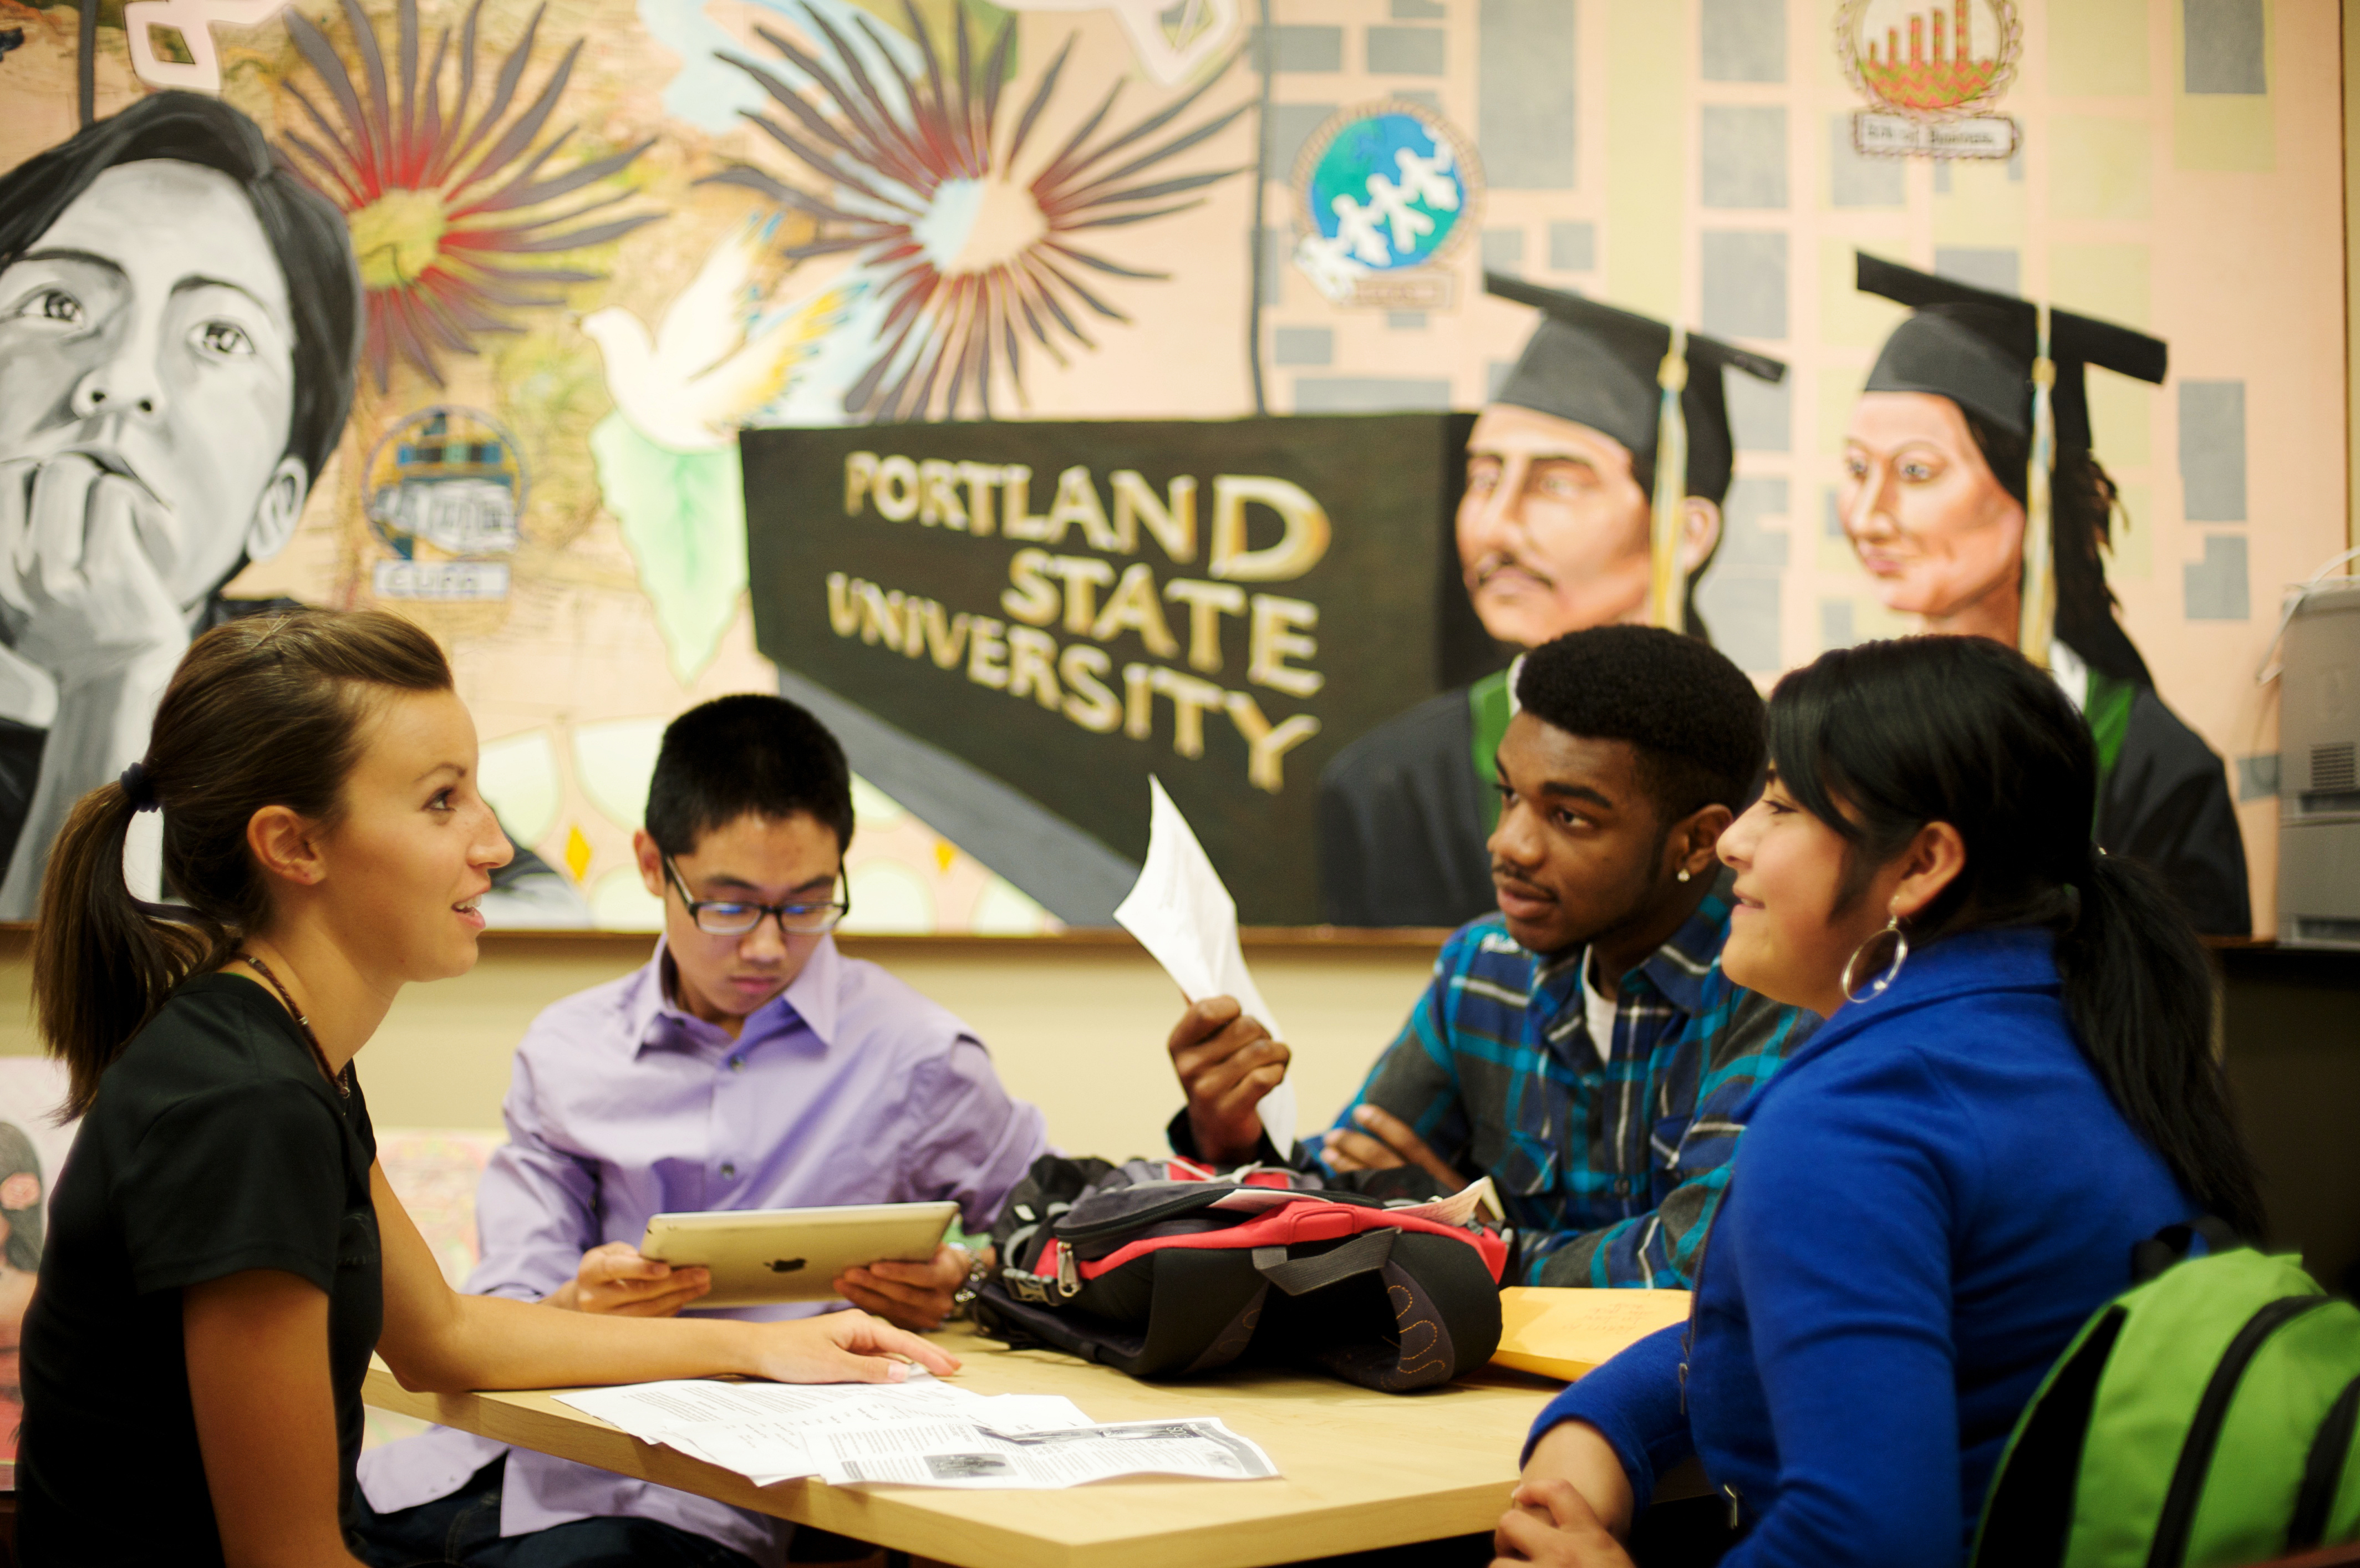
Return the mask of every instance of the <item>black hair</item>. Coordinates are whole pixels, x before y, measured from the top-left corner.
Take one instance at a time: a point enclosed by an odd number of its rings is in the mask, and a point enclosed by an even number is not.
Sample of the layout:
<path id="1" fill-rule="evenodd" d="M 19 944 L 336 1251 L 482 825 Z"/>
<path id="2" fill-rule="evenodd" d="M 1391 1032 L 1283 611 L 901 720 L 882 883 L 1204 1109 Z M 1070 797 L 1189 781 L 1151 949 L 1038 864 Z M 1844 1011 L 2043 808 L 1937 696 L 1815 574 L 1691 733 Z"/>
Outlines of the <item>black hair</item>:
<path id="1" fill-rule="evenodd" d="M 1627 741 L 1638 751 L 1644 781 L 1655 795 L 1660 821 L 1667 825 L 1711 803 L 1740 811 L 1750 798 L 1763 768 L 1763 702 L 1752 682 L 1729 659 L 1700 640 L 1655 627 L 1615 625 L 1568 632 L 1524 656 L 1514 690 L 1522 708 L 1557 729 L 1588 738 Z"/>
<path id="2" fill-rule="evenodd" d="M 746 693 L 719 697 L 686 711 L 666 727 L 645 808 L 647 831 L 666 855 L 691 854 L 703 835 L 748 814 L 774 821 L 804 811 L 836 833 L 840 848 L 848 848 L 854 827 L 849 767 L 836 738 L 807 711 L 777 696 Z"/>
<path id="3" fill-rule="evenodd" d="M 2154 685 L 2147 666 L 2116 618 L 2117 601 L 2105 579 L 2102 550 L 2111 549 L 2113 519 L 2119 499 L 2118 487 L 2088 448 L 2060 443 L 2051 484 L 2052 557 L 2057 596 L 2054 634 L 2095 670 L 2146 687 Z M 1993 475 L 2019 506 L 2027 503 L 2029 439 L 2005 430 L 1960 405 L 1967 427 Z"/>
<path id="4" fill-rule="evenodd" d="M 343 212 L 278 158 L 259 128 L 245 114 L 217 99 L 172 90 L 145 97 L 0 176 L 0 269 L 9 266 L 34 245 L 103 172 L 117 165 L 148 159 L 173 160 L 212 169 L 233 179 L 246 196 L 285 278 L 293 328 L 293 396 L 285 453 L 304 463 L 308 482 L 315 485 L 344 429 L 351 404 L 364 325 L 364 290 Z"/>
<path id="5" fill-rule="evenodd" d="M 2212 1054 L 2212 978 L 2204 948 L 2184 912 L 2145 866 L 2096 850 L 2090 838 L 2099 776 L 2095 748 L 2084 722 L 2054 681 L 2015 651 L 1983 637 L 1932 635 L 1833 650 L 1780 680 L 1767 705 L 1768 750 L 1781 789 L 1847 842 L 1849 862 L 1841 909 L 1930 822 L 1949 822 L 1964 841 L 1965 867 L 1908 925 L 1910 942 L 1921 948 L 1964 931 L 2009 926 L 2046 926 L 2057 931 L 2055 957 L 2076 1040 L 2115 1105 L 2168 1165 L 2188 1194 L 2248 1237 L 2260 1238 L 2265 1222 L 2252 1162 L 2233 1125 L 2226 1087 Z"/>

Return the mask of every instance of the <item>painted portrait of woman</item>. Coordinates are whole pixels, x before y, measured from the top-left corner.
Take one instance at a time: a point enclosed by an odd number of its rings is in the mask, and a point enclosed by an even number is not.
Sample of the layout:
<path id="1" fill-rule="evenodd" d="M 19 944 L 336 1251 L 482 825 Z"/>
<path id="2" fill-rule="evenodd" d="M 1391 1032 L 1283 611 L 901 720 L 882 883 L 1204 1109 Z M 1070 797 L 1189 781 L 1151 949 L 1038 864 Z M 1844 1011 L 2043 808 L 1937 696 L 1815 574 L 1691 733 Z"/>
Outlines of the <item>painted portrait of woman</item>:
<path id="1" fill-rule="evenodd" d="M 1885 343 L 1846 429 L 1839 499 L 1843 531 L 1882 604 L 1928 633 L 1982 636 L 2016 647 L 2020 637 L 2037 315 L 2030 303 L 1860 256 L 1859 288 L 1913 308 Z M 2105 851 L 2144 860 L 2176 890 L 2202 932 L 2243 936 L 2252 929 L 2246 862 L 2223 761 L 2158 696 L 2147 663 L 2122 626 L 2103 570 L 2117 504 L 2116 487 L 2092 450 L 2083 371 L 2092 364 L 2157 384 L 2165 376 L 2167 345 L 2142 333 L 2062 311 L 2051 311 L 2055 452 L 2051 483 L 2055 617 L 2049 667 L 2088 722 L 2101 758 L 2101 798 L 2093 835 Z"/>

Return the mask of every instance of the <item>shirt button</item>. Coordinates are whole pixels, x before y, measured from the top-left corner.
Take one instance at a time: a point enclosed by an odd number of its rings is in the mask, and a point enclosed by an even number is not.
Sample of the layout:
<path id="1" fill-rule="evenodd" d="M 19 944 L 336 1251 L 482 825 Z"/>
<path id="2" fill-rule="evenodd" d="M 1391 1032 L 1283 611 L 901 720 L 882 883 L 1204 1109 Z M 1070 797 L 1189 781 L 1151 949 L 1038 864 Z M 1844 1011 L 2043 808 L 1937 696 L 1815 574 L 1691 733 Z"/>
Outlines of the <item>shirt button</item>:
<path id="1" fill-rule="evenodd" d="M 736 1174 L 735 1163 L 726 1162 L 720 1166 L 720 1175 L 725 1179 L 734 1179 Z"/>
<path id="2" fill-rule="evenodd" d="M 744 1060 L 742 1056 L 732 1056 L 728 1061 L 727 1066 L 734 1073 L 742 1072 L 744 1067 Z"/>
<path id="3" fill-rule="evenodd" d="M 1633 1187 L 1628 1177 L 1615 1179 L 1614 1191 L 1618 1196 L 1628 1196 Z M 728 1173 L 725 1167 L 725 1174 Z"/>

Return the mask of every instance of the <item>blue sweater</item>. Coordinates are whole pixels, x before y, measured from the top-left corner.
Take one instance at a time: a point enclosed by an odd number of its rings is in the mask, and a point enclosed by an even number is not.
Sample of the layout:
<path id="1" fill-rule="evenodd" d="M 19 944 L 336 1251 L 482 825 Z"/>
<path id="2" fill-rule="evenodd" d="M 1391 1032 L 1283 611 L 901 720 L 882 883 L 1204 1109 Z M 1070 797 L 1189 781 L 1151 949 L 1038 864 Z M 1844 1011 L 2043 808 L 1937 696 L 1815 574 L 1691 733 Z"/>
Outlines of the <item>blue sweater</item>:
<path id="1" fill-rule="evenodd" d="M 1972 932 L 1918 952 L 1885 995 L 1841 1008 L 1739 1112 L 1747 1127 L 1702 1267 L 1682 1404 L 1682 1329 L 1653 1334 L 1566 1390 L 1543 1413 L 1533 1438 L 1571 1418 L 1596 1424 L 1620 1453 L 1643 1508 L 1661 1470 L 1695 1452 L 1713 1485 L 1735 1492 L 1749 1532 L 1725 1566 L 1958 1563 L 1961 1561 L 2005 1438 L 2050 1365 L 2088 1316 L 2129 1284 L 2133 1245 L 2196 1212 L 2163 1163 L 2116 1111 L 2074 1042 L 2046 931 Z"/>

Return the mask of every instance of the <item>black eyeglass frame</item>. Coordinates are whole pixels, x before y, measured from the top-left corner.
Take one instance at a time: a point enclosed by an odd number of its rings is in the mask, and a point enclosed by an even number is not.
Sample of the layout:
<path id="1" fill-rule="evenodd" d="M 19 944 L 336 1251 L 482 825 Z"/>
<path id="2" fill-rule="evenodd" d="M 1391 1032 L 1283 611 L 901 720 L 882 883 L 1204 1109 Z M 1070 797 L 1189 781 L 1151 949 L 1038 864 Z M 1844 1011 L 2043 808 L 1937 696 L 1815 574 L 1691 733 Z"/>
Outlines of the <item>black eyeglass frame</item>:
<path id="1" fill-rule="evenodd" d="M 816 903 L 801 902 L 770 906 L 745 899 L 700 899 L 693 896 L 669 854 L 661 857 L 667 876 L 681 898 L 694 925 L 706 934 L 744 937 L 758 930 L 765 918 L 776 918 L 782 935 L 820 935 L 834 931 L 848 914 L 850 907 L 848 879 L 843 898 Z M 716 907 L 755 911 L 754 918 L 741 928 L 719 931 L 706 924 L 705 911 Z M 790 923 L 791 919 L 808 919 L 825 911 L 825 923 L 813 926 Z"/>

